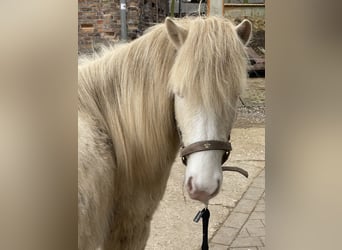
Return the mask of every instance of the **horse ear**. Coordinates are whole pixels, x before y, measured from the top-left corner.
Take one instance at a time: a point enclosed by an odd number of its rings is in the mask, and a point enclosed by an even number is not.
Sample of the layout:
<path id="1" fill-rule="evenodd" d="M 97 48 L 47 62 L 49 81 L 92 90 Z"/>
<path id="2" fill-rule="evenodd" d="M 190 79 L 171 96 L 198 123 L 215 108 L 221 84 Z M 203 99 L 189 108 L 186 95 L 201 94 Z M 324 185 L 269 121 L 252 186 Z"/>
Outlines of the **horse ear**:
<path id="1" fill-rule="evenodd" d="M 165 22 L 168 35 L 170 39 L 173 43 L 177 49 L 181 47 L 181 45 L 185 42 L 188 32 L 187 30 L 182 27 L 181 27 L 174 22 L 171 18 L 167 17 Z"/>
<path id="2" fill-rule="evenodd" d="M 235 27 L 237 33 L 242 42 L 246 45 L 250 40 L 252 35 L 252 24 L 249 20 L 245 19 L 240 23 L 240 24 Z"/>

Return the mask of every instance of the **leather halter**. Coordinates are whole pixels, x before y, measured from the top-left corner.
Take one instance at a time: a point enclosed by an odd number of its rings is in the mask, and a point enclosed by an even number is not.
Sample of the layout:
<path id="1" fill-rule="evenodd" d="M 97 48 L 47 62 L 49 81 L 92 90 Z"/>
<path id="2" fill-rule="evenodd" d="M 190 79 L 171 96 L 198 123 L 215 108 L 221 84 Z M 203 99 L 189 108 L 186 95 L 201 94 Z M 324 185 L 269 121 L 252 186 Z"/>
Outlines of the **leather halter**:
<path id="1" fill-rule="evenodd" d="M 214 140 L 205 140 L 207 141 L 202 141 L 196 142 L 191 144 L 186 147 L 183 146 L 181 149 L 180 155 L 182 159 L 183 164 L 187 166 L 187 156 L 193 153 L 202 151 L 217 150 L 224 150 L 224 153 L 222 157 L 222 161 L 221 164 L 222 164 L 228 159 L 230 152 L 232 149 L 231 144 L 228 139 L 228 141 L 227 142 Z"/>
<path id="2" fill-rule="evenodd" d="M 178 128 L 177 128 L 181 144 L 180 156 L 184 165 L 186 166 L 187 164 L 187 157 L 191 154 L 197 152 L 215 150 L 222 150 L 224 151 L 221 162 L 221 165 L 227 160 L 229 156 L 232 149 L 232 147 L 230 141 L 230 133 L 227 140 L 227 141 L 210 140 L 206 140 L 193 143 L 187 146 L 184 146 L 180 129 Z M 237 172 L 243 175 L 247 178 L 248 178 L 248 172 L 238 167 L 226 166 L 222 166 L 222 171 L 232 171 Z"/>

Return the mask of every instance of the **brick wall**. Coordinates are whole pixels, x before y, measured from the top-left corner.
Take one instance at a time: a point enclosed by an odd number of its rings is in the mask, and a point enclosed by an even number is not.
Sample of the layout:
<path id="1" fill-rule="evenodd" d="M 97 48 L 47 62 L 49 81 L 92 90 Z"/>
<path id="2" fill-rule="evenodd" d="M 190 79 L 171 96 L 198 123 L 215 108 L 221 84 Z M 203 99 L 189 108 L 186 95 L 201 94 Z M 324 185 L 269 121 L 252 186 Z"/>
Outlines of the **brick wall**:
<path id="1" fill-rule="evenodd" d="M 106 44 L 120 40 L 121 23 L 120 16 L 120 0 L 78 0 L 78 45 L 79 53 L 92 53 L 95 49 L 96 51 L 101 44 Z M 168 12 L 168 0 L 127 0 L 127 30 L 129 39 L 134 39 L 142 34 L 145 29 L 157 23 L 163 22 Z"/>

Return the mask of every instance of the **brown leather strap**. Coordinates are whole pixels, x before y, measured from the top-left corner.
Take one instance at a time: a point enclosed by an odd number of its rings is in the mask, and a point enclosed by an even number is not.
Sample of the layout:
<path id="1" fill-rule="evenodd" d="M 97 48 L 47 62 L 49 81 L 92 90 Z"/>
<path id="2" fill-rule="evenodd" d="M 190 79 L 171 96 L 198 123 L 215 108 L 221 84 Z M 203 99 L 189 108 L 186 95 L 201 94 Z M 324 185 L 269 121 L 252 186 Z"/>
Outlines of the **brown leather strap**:
<path id="1" fill-rule="evenodd" d="M 249 177 L 247 176 L 249 176 L 247 171 L 243 169 L 238 167 L 228 166 L 222 166 L 222 171 L 232 171 L 237 172 L 243 175 L 247 178 Z"/>
<path id="2" fill-rule="evenodd" d="M 221 141 L 212 140 L 208 140 L 206 141 L 202 141 L 194 143 L 191 144 L 186 147 L 182 147 L 180 154 L 181 157 L 184 165 L 187 165 L 187 156 L 193 153 L 202 151 L 215 150 L 224 150 L 225 152 L 223 156 L 222 163 L 223 164 L 227 159 L 231 150 L 232 150 L 231 144 L 228 140 L 227 142 Z M 238 167 L 226 166 L 222 166 L 222 171 L 232 171 L 237 172 L 243 175 L 247 178 L 248 178 L 248 172 Z"/>
<path id="3" fill-rule="evenodd" d="M 230 142 L 226 142 L 213 140 L 209 140 L 205 141 L 202 141 L 194 143 L 191 144 L 181 149 L 180 156 L 183 157 L 184 157 L 196 152 L 212 150 L 218 150 L 231 151 L 232 149 Z"/>

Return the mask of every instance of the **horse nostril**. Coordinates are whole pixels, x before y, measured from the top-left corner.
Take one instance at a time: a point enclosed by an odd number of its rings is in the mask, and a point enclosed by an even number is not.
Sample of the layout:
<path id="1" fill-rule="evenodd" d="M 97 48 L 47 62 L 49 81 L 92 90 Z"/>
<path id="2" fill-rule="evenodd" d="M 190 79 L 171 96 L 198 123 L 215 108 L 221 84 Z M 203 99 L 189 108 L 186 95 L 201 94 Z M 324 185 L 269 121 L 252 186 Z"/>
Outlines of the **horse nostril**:
<path id="1" fill-rule="evenodd" d="M 188 180 L 187 185 L 189 193 L 190 192 L 193 190 L 192 182 L 192 178 L 191 176 Z"/>

